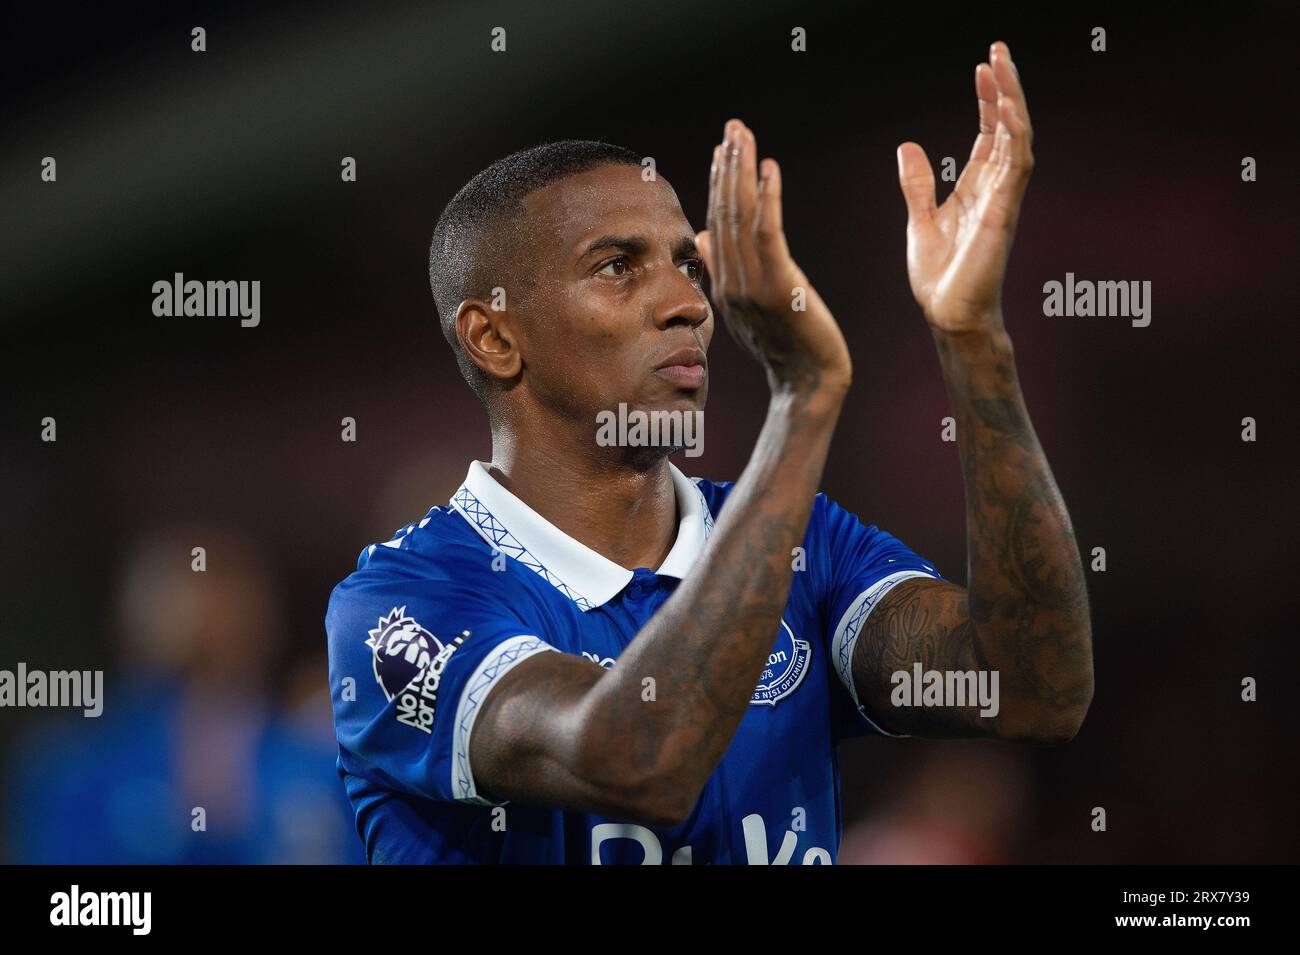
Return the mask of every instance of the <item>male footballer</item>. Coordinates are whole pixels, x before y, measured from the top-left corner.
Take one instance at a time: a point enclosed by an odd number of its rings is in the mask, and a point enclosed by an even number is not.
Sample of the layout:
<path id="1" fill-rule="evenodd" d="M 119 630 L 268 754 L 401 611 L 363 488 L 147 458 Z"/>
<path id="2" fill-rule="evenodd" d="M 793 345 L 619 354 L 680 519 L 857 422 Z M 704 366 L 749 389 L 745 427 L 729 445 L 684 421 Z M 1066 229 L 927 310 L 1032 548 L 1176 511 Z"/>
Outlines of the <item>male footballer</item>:
<path id="1" fill-rule="evenodd" d="M 443 330 L 492 425 L 492 462 L 474 462 L 450 502 L 361 553 L 357 569 L 333 591 L 326 619 L 340 768 L 371 863 L 834 863 L 841 836 L 838 741 L 866 734 L 1062 743 L 1076 735 L 1092 698 L 1091 633 L 1083 573 L 1067 512 L 1027 414 L 1000 305 L 1003 274 L 1033 160 L 1027 104 L 1006 44 L 996 43 L 975 73 L 980 132 L 953 193 L 938 207 L 929 159 L 914 142 L 898 148 L 911 287 L 932 332 L 953 411 L 965 483 L 968 587 L 953 584 L 900 541 L 817 493 L 831 437 L 852 379 L 852 361 L 834 317 L 790 255 L 783 230 L 781 171 L 742 122 L 730 120 L 712 158 L 706 230 L 696 234 L 663 177 L 642 177 L 641 156 L 607 143 L 557 142 L 514 154 L 478 173 L 447 205 L 434 232 L 429 275 Z M 614 408 L 694 414 L 705 406 L 715 313 L 702 287 L 704 268 L 726 328 L 764 370 L 771 393 L 765 420 L 745 470 L 733 484 L 687 477 L 668 460 L 673 446 L 598 442 L 597 420 Z M 896 705 L 901 684 L 934 670 L 921 705 Z M 959 690 L 992 675 L 997 700 Z"/>

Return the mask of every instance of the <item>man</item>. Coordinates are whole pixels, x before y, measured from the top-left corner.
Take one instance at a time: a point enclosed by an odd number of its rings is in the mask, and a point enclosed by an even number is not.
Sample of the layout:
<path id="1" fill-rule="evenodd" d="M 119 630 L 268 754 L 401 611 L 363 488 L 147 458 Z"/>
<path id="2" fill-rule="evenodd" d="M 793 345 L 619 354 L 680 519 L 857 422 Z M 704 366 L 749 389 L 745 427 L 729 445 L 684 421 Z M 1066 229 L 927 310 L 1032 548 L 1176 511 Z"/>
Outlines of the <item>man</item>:
<path id="1" fill-rule="evenodd" d="M 1068 517 L 1024 408 L 1000 306 L 1001 279 L 1031 164 L 1029 114 L 1007 47 L 999 42 L 976 72 L 981 131 L 953 195 L 937 209 L 927 156 L 912 142 L 897 151 L 907 209 L 910 283 L 934 335 L 952 402 L 967 490 L 968 589 L 949 582 L 907 547 L 816 493 L 833 429 L 851 380 L 851 359 L 832 314 L 790 256 L 782 228 L 781 171 L 771 158 L 758 163 L 753 133 L 733 119 L 712 158 L 707 229 L 695 236 L 667 182 L 643 175 L 639 156 L 602 143 L 558 143 L 513 155 L 477 175 L 443 211 L 430 253 L 431 282 L 446 336 L 490 416 L 493 462 L 474 464 L 450 503 L 361 554 L 357 570 L 333 591 L 327 616 L 340 767 L 371 862 L 830 863 L 841 832 L 837 742 L 864 733 L 1062 742 L 1076 734 L 1092 697 L 1090 629 L 1083 575 Z M 772 398 L 749 464 L 734 485 L 687 479 L 668 462 L 669 446 L 612 446 L 597 440 L 597 421 L 621 404 L 641 412 L 691 414 L 704 407 L 714 314 L 702 287 L 702 263 L 729 331 L 765 370 Z M 892 706 L 901 673 L 976 675 L 995 698 L 942 699 L 934 706 Z"/>

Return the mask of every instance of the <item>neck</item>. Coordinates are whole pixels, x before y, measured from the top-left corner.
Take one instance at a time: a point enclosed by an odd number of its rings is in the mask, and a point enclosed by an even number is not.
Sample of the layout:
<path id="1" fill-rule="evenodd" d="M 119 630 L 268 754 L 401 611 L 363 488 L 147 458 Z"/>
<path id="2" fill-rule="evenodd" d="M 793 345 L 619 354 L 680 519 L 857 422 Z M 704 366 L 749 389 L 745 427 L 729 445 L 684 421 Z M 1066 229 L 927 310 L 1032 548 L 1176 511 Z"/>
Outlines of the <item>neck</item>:
<path id="1" fill-rule="evenodd" d="M 657 569 L 671 550 L 677 531 L 676 495 L 666 455 L 647 461 L 636 461 L 613 454 L 627 449 L 599 449 L 611 452 L 610 456 L 592 455 L 592 448 L 551 441 L 527 441 L 520 435 L 494 431 L 491 474 L 504 487 L 564 533 L 622 567 Z"/>

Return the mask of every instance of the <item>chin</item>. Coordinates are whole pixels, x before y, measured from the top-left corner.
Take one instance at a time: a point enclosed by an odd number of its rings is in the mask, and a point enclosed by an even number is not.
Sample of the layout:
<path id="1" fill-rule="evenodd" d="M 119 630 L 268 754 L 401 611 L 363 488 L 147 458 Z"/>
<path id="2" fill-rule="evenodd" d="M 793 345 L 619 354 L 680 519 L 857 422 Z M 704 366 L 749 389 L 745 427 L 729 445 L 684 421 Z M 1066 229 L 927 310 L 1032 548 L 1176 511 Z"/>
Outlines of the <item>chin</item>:
<path id="1" fill-rule="evenodd" d="M 641 396 L 639 400 L 620 402 L 596 415 L 596 442 L 599 446 L 625 448 L 637 462 L 648 464 L 679 451 L 694 451 L 697 455 L 703 444 L 705 388 L 685 392 L 678 390 L 672 395 Z"/>

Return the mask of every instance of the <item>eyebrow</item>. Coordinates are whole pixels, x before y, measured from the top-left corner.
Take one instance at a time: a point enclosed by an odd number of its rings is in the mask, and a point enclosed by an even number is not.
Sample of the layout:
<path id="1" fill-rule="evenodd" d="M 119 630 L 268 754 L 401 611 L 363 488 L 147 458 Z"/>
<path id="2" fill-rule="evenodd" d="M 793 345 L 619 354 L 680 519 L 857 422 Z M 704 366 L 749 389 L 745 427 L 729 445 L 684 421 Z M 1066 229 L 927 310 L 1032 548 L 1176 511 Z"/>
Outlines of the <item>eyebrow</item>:
<path id="1" fill-rule="evenodd" d="M 599 237 L 588 244 L 579 255 L 580 260 L 596 251 L 607 249 L 620 249 L 632 255 L 644 254 L 649 250 L 650 244 L 644 237 L 608 234 Z M 672 248 L 672 258 L 699 257 L 698 249 L 693 236 L 686 235 L 678 238 Z"/>

